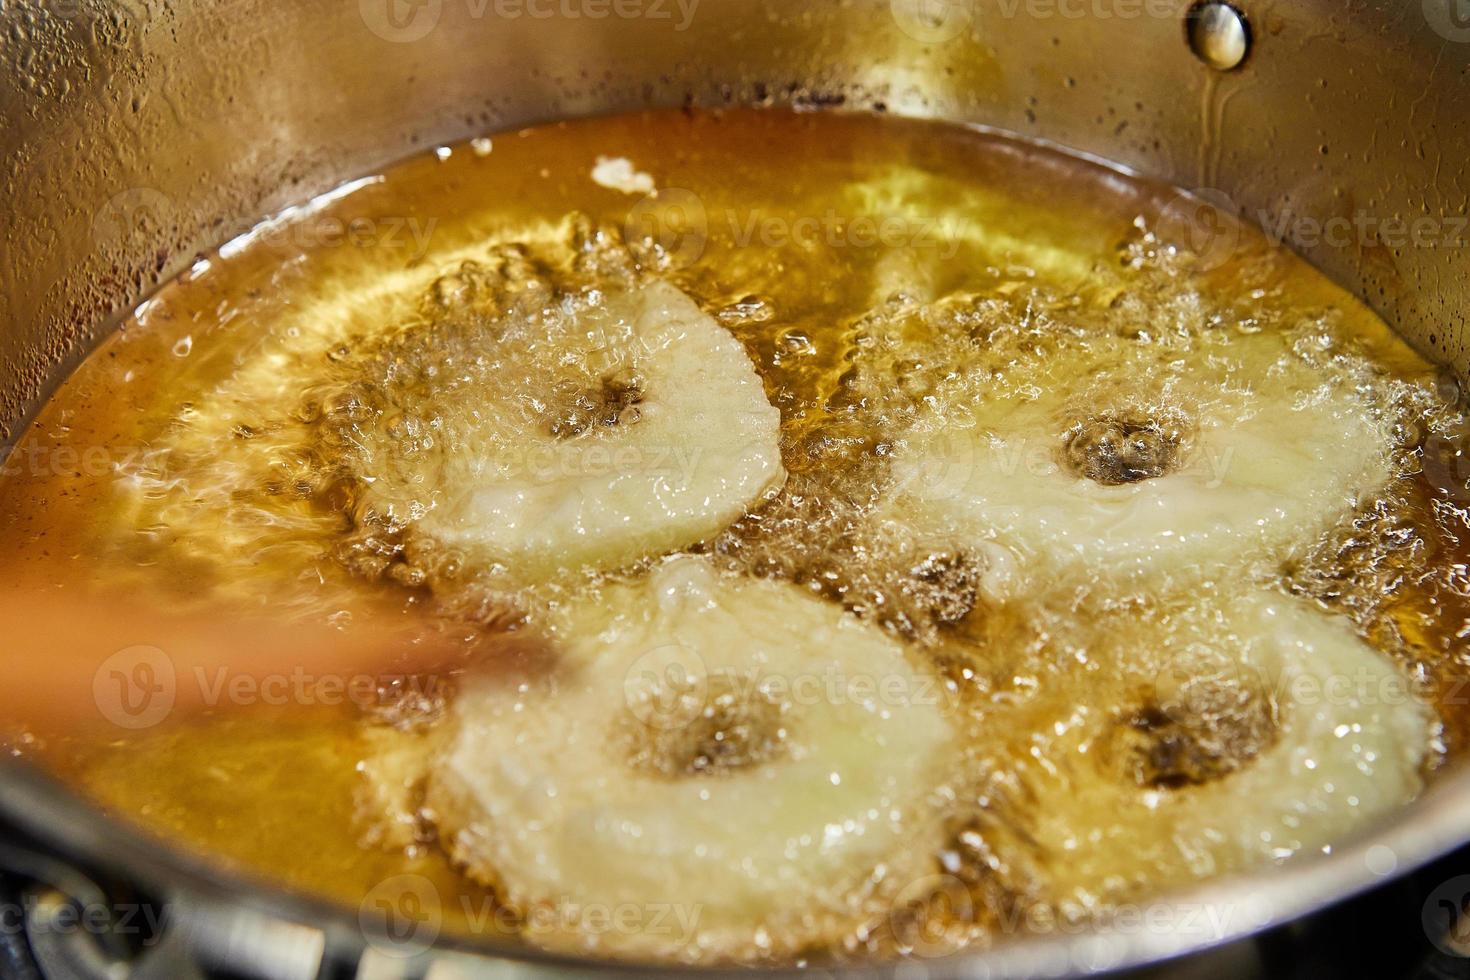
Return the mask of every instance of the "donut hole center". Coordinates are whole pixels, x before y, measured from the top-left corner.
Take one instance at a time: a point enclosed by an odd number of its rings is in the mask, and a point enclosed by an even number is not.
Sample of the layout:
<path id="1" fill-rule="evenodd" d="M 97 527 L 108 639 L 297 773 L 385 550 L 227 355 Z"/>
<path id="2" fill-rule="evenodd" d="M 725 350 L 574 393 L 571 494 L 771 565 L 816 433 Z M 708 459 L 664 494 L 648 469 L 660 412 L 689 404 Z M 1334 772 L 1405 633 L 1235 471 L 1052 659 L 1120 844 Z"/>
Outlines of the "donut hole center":
<path id="1" fill-rule="evenodd" d="M 729 775 L 774 761 L 786 754 L 787 740 L 783 705 L 761 690 L 742 690 L 731 678 L 710 677 L 703 708 L 686 724 L 654 729 L 640 725 L 624 732 L 628 750 L 628 762 L 633 770 L 672 779 L 680 779 Z"/>
<path id="2" fill-rule="evenodd" d="M 1115 752 L 1126 774 L 1140 787 L 1175 790 L 1212 782 L 1235 772 L 1268 749 L 1280 733 L 1273 702 L 1267 693 L 1249 686 L 1213 683 L 1211 678 L 1190 682 L 1178 691 L 1168 694 L 1155 690 L 1144 695 L 1136 707 L 1117 717 L 1113 734 Z"/>
<path id="3" fill-rule="evenodd" d="M 1181 464 L 1185 439 L 1184 427 L 1178 420 L 1141 414 L 1106 413 L 1089 418 L 1072 427 L 1066 435 L 1063 450 L 1063 462 L 1072 473 L 1104 486 L 1118 486 L 1161 477 L 1177 470 Z"/>
<path id="4" fill-rule="evenodd" d="M 911 570 L 910 591 L 935 624 L 942 627 L 952 626 L 965 620 L 975 608 L 979 600 L 981 582 L 984 570 L 982 561 L 973 555 L 961 552 L 939 552 L 928 555 Z"/>
<path id="5" fill-rule="evenodd" d="M 631 370 L 620 370 L 604 376 L 595 384 L 573 390 L 553 409 L 550 430 L 551 436 L 561 439 L 575 438 L 599 427 L 610 427 L 637 422 L 645 395 L 644 382 L 640 376 Z"/>

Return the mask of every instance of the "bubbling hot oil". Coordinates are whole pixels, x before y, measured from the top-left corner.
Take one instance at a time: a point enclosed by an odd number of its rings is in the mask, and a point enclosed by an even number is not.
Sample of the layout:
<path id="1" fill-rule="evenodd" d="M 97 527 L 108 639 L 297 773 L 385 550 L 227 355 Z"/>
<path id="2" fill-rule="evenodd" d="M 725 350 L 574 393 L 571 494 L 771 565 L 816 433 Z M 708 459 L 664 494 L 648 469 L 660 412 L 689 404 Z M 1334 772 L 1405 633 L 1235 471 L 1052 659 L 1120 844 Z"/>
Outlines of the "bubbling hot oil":
<path id="1" fill-rule="evenodd" d="M 228 602 L 324 617 L 384 591 L 491 630 L 535 624 L 568 593 L 600 588 L 596 575 L 553 587 L 517 588 L 513 568 L 480 569 L 412 534 L 427 497 L 373 506 L 364 487 L 391 470 L 413 473 L 431 440 L 452 437 L 469 406 L 436 398 L 447 375 L 469 384 L 505 384 L 508 358 L 545 373 L 519 382 L 547 396 L 529 407 L 554 433 L 612 424 L 638 406 L 637 366 L 558 360 L 535 329 L 604 294 L 656 276 L 680 286 L 745 345 L 781 418 L 785 490 L 694 550 L 735 571 L 793 581 L 898 635 L 930 659 L 962 704 L 966 744 L 955 764 L 974 797 L 952 816 L 953 840 L 935 859 L 978 898 L 961 941 L 985 941 L 1018 908 L 1085 915 L 1229 868 L 1165 848 L 1093 857 L 1038 849 L 1028 829 L 1027 767 L 1098 775 L 1078 761 L 1083 752 L 1106 758 L 1107 777 L 1160 793 L 1187 792 L 1249 766 L 1276 738 L 1270 692 L 1226 680 L 1183 716 L 1149 670 L 1100 636 L 1113 622 L 1149 622 L 1155 639 L 1202 630 L 1188 612 L 1099 573 L 1062 596 L 998 607 L 994 549 L 873 518 L 897 442 L 937 403 L 1035 384 L 1025 365 L 1083 362 L 1118 338 L 1158 342 L 1128 413 L 1077 419 L 1058 459 L 1103 484 L 1163 477 L 1193 436 L 1167 386 L 1148 390 L 1152 368 L 1267 332 L 1321 367 L 1322 385 L 1358 389 L 1393 435 L 1392 478 L 1318 538 L 1249 570 L 1258 583 L 1338 613 L 1407 675 L 1443 725 L 1425 734 L 1427 775 L 1467 749 L 1470 660 L 1460 639 L 1470 621 L 1470 498 L 1459 456 L 1468 434 L 1457 395 L 1365 309 L 1297 259 L 1242 227 L 1208 263 L 1169 240 L 1173 192 L 1015 142 L 952 127 L 871 117 L 736 111 L 633 115 L 508 133 L 409 161 L 295 212 L 206 258 L 151 300 L 65 384 L 25 437 L 0 484 L 5 542 L 20 562 L 181 602 Z M 41 731 L 15 733 L 15 743 L 122 815 L 239 866 L 355 905 L 383 878 L 408 871 L 430 877 L 451 915 L 471 916 L 495 898 L 454 871 L 423 827 L 384 826 L 380 740 L 418 729 L 437 706 L 411 705 L 388 726 L 365 727 L 356 708 L 246 704 L 108 739 Z M 656 197 L 631 196 L 590 179 L 600 157 L 626 158 L 657 181 Z M 1078 807 L 1044 819 L 1102 839 L 1144 816 Z M 899 918 L 828 953 L 840 956 L 907 949 Z M 1198 354 L 1203 388 L 1229 382 L 1218 363 Z M 1101 736 L 1079 720 L 1078 706 L 1107 721 Z M 63 458 L 103 460 L 103 466 L 53 466 Z M 1202 603 L 1229 583 L 1199 582 Z"/>

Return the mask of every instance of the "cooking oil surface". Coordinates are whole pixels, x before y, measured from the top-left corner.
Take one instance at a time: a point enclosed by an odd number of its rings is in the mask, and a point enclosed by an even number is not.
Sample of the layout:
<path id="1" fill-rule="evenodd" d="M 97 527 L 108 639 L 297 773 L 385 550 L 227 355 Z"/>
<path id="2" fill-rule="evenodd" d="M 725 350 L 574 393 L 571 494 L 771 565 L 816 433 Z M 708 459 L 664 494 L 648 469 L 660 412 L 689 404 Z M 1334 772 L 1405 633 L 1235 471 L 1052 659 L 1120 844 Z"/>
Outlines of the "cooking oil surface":
<path id="1" fill-rule="evenodd" d="M 399 875 L 422 876 L 456 927 L 580 951 L 701 962 L 929 953 L 1096 917 L 1197 880 L 1325 849 L 1406 802 L 1464 751 L 1468 529 L 1458 394 L 1357 302 L 1254 231 L 1223 222 L 1202 238 L 1189 198 L 1046 150 L 950 126 L 872 117 L 739 111 L 632 115 L 498 134 L 407 161 L 268 222 L 159 291 L 57 394 L 11 457 L 0 490 L 6 546 L 33 574 L 188 609 L 222 607 L 325 620 L 382 597 L 501 640 L 446 687 L 393 686 L 325 704 L 313 685 L 222 692 L 203 713 L 175 712 L 140 730 L 16 731 L 12 742 L 124 817 L 244 870 L 357 906 Z"/>

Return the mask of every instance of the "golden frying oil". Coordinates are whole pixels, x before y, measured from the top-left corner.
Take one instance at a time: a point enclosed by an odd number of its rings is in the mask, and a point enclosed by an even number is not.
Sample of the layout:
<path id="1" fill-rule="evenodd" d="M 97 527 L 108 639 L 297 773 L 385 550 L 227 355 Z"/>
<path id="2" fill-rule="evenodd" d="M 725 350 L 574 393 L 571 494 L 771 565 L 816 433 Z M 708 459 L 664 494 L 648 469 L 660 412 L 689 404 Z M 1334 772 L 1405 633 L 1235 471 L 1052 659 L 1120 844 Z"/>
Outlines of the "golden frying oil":
<path id="1" fill-rule="evenodd" d="M 646 113 L 499 134 L 412 159 L 286 214 L 208 256 L 156 295 L 65 384 L 24 437 L 0 480 L 0 527 L 14 559 L 58 580 L 120 583 L 140 595 L 183 605 L 211 598 L 327 614 L 360 593 L 408 587 L 385 576 L 372 582 L 344 567 L 335 545 L 350 531 L 351 488 L 295 487 L 293 415 L 312 393 L 293 388 L 301 364 L 282 362 L 280 404 L 233 403 L 217 457 L 261 465 L 258 485 L 242 493 L 240 472 L 170 473 L 179 510 L 139 510 L 156 455 L 191 412 L 218 409 L 231 376 L 282 351 L 319 350 L 322 378 L 330 378 L 333 351 L 373 328 L 371 315 L 332 327 L 324 313 L 387 283 L 414 283 L 411 294 L 482 243 L 604 228 L 640 244 L 650 267 L 689 293 L 745 344 L 783 421 L 783 460 L 797 486 L 841 465 L 857 475 L 886 451 L 882 434 L 863 427 L 864 317 L 898 293 L 918 302 L 959 291 L 1011 301 L 1022 316 L 1032 295 L 1063 309 L 1108 310 L 1126 290 L 1174 288 L 1138 264 L 1165 263 L 1173 191 L 1049 151 L 954 126 L 852 115 L 735 111 Z M 396 850 L 373 843 L 361 809 L 363 742 L 353 709 L 237 706 L 107 739 L 38 731 L 27 734 L 44 763 L 121 815 L 247 871 L 355 904 L 381 879 L 405 871 L 429 876 L 451 909 L 486 896 L 450 869 L 431 844 Z M 1420 433 L 1426 466 L 1282 573 L 1283 585 L 1351 616 L 1364 635 L 1435 693 L 1449 757 L 1463 752 L 1470 737 L 1470 661 L 1461 638 L 1470 626 L 1470 500 L 1448 436 Z M 1188 288 L 1240 323 L 1326 316 L 1389 375 L 1424 376 L 1428 369 L 1360 304 L 1253 231 L 1238 229 L 1209 266 L 1190 274 Z M 762 527 L 738 528 L 714 545 L 728 560 L 765 574 L 810 573 L 835 525 L 795 506 Z M 605 186 L 592 179 L 600 159 L 625 158 L 657 182 L 656 197 Z M 1037 680 L 1015 656 L 997 660 L 994 697 Z M 925 372 L 924 348 L 887 354 L 899 376 Z M 832 577 L 842 591 L 885 590 L 887 582 Z M 1026 744 L 992 747 L 993 766 Z M 402 313 L 390 296 L 381 306 L 384 324 Z M 1191 876 L 1174 868 L 1157 885 Z"/>

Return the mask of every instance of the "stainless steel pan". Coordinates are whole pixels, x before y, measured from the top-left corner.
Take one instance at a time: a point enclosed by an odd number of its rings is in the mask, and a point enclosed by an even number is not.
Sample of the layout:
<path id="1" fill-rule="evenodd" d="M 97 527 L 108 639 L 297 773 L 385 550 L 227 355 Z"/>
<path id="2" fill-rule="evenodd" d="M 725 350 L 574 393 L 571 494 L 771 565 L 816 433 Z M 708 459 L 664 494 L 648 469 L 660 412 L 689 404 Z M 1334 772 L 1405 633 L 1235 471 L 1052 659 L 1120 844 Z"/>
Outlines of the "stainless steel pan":
<path id="1" fill-rule="evenodd" d="M 8 447 L 40 399 L 148 291 L 254 220 L 424 147 L 536 121 L 654 106 L 765 103 L 868 109 L 990 126 L 1088 153 L 1193 190 L 1265 227 L 1367 301 L 1453 378 L 1470 366 L 1470 125 L 1470 2 L 1452 0 L 1235 0 L 1236 7 L 1189 8 L 1180 0 L 278 0 L 0 0 L 0 443 Z M 33 771 L 0 770 L 0 812 L 13 828 L 0 867 L 26 862 L 80 889 L 117 889 L 174 911 L 162 941 L 125 948 L 60 948 L 76 970 L 130 960 L 134 975 L 186 976 L 200 959 L 247 976 L 523 976 L 616 969 L 438 936 L 433 921 L 327 909 L 222 872 L 114 824 Z M 906 975 L 981 976 L 1093 973 L 1188 955 L 1191 972 L 1247 973 L 1259 951 L 1242 937 L 1300 922 L 1470 842 L 1470 771 L 1449 775 L 1403 814 L 1324 856 L 1169 899 L 1172 907 L 1229 915 L 1085 935 L 1029 934 L 962 958 L 911 965 Z M 1436 929 L 1462 897 L 1450 881 L 1426 908 Z M 24 912 L 34 932 L 55 909 L 42 902 Z"/>

